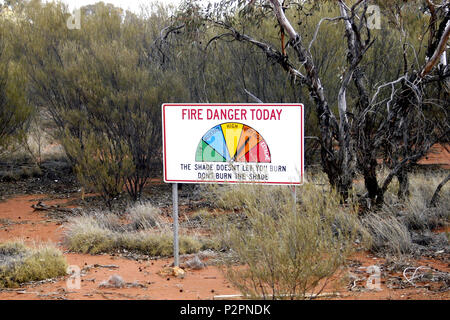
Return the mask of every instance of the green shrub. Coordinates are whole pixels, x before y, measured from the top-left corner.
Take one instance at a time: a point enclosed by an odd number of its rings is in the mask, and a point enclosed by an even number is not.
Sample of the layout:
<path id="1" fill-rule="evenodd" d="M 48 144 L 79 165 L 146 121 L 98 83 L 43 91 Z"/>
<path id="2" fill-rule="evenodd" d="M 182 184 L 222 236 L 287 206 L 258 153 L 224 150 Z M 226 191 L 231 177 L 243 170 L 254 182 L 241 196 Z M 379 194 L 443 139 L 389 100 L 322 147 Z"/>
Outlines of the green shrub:
<path id="1" fill-rule="evenodd" d="M 63 141 L 63 144 L 70 157 L 76 161 L 75 171 L 81 184 L 87 188 L 99 193 L 110 207 L 112 200 L 122 193 L 128 176 L 133 172 L 133 168 L 128 146 L 122 142 L 109 139 L 106 135 L 98 134 L 92 134 L 81 141 L 77 138 L 72 137 L 68 131 L 66 131 L 66 137 Z"/>
<path id="2" fill-rule="evenodd" d="M 23 283 L 58 277 L 66 275 L 67 265 L 65 258 L 57 248 L 51 245 L 42 246 L 35 249 L 28 248 L 21 242 L 10 242 L 0 244 L 0 287 L 16 287 Z"/>
<path id="3" fill-rule="evenodd" d="M 23 75 L 23 70 L 20 65 L 13 61 L 13 54 L 8 49 L 6 42 L 5 32 L 9 29 L 5 24 L 4 20 L 0 18 L 0 156 L 6 151 L 10 151 L 12 145 L 25 139 L 26 126 L 32 110 L 24 94 L 27 86 L 26 79 Z"/>
<path id="4" fill-rule="evenodd" d="M 234 222 L 226 224 L 221 228 L 222 240 L 231 248 L 232 256 L 226 265 L 226 274 L 229 280 L 246 295 L 255 298 L 279 298 L 302 299 L 321 290 L 319 283 L 333 275 L 344 262 L 347 256 L 353 250 L 359 227 L 356 205 L 344 209 L 340 204 L 340 198 L 335 192 L 325 193 L 319 188 L 311 184 L 307 184 L 302 187 L 302 191 L 295 212 L 293 208 L 292 194 L 288 188 L 247 185 L 234 187 L 244 205 L 245 217 L 238 223 Z M 243 267 L 237 267 L 229 261 L 242 263 Z"/>

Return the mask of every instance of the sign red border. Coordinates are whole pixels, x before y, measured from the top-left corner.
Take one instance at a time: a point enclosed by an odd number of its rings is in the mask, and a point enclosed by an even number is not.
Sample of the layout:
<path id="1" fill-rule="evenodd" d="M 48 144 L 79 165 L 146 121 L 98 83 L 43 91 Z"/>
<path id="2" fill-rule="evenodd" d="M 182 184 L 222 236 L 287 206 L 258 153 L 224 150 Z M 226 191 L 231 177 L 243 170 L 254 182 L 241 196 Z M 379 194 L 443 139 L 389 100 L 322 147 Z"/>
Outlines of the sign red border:
<path id="1" fill-rule="evenodd" d="M 223 103 L 213 104 L 209 103 L 201 104 L 167 103 L 162 105 L 162 118 L 163 140 L 163 159 L 164 183 L 205 183 L 228 184 L 254 184 L 279 185 L 302 185 L 304 182 L 304 126 L 303 124 L 304 120 L 304 104 L 282 104 L 284 103 L 276 104 L 259 104 L 237 103 L 231 104 Z M 165 112 L 165 107 L 174 107 L 174 106 L 178 107 L 182 106 L 191 107 L 201 107 L 234 106 L 266 106 L 270 107 L 279 106 L 293 106 L 302 108 L 301 127 L 301 141 L 303 141 L 301 148 L 301 155 L 300 157 L 301 161 L 300 165 L 301 171 L 301 180 L 299 183 L 285 182 L 265 182 L 243 181 L 226 181 L 216 180 L 212 181 L 202 180 L 171 180 L 167 179 L 166 145 L 165 143 L 166 139 Z"/>

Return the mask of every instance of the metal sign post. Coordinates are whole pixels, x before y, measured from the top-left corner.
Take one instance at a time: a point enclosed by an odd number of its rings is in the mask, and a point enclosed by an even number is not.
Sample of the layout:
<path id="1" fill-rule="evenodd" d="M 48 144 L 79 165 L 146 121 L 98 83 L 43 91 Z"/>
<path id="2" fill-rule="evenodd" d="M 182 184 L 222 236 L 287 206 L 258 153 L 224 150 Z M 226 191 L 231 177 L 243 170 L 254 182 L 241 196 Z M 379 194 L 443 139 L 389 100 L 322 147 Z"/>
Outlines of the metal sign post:
<path id="1" fill-rule="evenodd" d="M 175 267 L 179 267 L 179 232 L 178 211 L 178 183 L 173 183 L 172 186 L 173 209 L 173 222 L 174 240 L 173 244 L 174 248 L 174 265 Z"/>
<path id="2" fill-rule="evenodd" d="M 297 214 L 296 209 L 297 197 L 296 190 L 296 186 L 294 185 L 291 190 L 292 191 L 293 201 L 293 208 L 295 216 Z"/>

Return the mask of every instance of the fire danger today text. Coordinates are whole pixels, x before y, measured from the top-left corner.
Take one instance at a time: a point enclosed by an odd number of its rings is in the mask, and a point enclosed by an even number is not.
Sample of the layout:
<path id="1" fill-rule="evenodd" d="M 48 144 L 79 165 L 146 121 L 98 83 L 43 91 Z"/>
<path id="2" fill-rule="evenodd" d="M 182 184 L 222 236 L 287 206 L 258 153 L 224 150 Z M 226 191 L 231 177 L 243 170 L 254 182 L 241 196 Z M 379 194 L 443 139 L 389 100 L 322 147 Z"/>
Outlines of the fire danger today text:
<path id="1" fill-rule="evenodd" d="M 253 164 L 207 164 L 203 163 L 199 164 L 181 164 L 181 170 L 186 171 L 194 171 L 197 179 L 211 181 L 225 181 L 229 180 L 248 181 L 268 181 L 270 173 L 279 172 L 287 172 L 287 166 L 283 165 Z"/>
<path id="2" fill-rule="evenodd" d="M 182 120 L 206 120 L 235 121 L 258 120 L 280 120 L 282 115 L 283 109 L 274 109 L 260 108 L 256 109 L 234 108 L 213 109 L 207 108 L 208 109 L 197 108 L 182 108 L 181 111 L 181 116 Z"/>

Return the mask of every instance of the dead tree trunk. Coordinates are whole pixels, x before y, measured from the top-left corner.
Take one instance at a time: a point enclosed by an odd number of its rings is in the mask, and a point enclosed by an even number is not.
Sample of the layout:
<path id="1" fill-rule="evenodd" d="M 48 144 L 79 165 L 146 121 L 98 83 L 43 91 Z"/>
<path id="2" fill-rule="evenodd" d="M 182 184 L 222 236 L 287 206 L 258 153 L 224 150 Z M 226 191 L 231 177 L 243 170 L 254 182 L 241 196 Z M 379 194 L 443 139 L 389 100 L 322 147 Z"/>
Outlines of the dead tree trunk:
<path id="1" fill-rule="evenodd" d="M 407 199 L 408 198 L 410 194 L 409 189 L 409 181 L 408 172 L 406 168 L 401 168 L 403 169 L 399 170 L 398 174 L 396 175 L 399 183 L 399 188 L 397 194 L 398 199 L 403 200 Z"/>
<path id="2" fill-rule="evenodd" d="M 371 33 L 367 20 L 369 0 L 357 0 L 349 7 L 344 0 L 337 1 L 342 16 L 334 18 L 324 18 L 320 20 L 313 38 L 309 46 L 305 46 L 302 38 L 289 21 L 279 0 L 268 0 L 283 34 L 289 38 L 288 45 L 295 53 L 296 63 L 292 63 L 282 48 L 281 52 L 270 45 L 238 31 L 228 23 L 218 18 L 212 22 L 229 31 L 210 40 L 207 46 L 213 41 L 227 37 L 231 37 L 238 41 L 247 42 L 261 49 L 267 57 L 280 65 L 297 83 L 308 88 L 310 96 L 314 102 L 319 122 L 322 166 L 330 182 L 345 198 L 352 185 L 356 167 L 363 175 L 368 197 L 372 205 L 381 205 L 384 201 L 384 193 L 394 177 L 399 179 L 401 192 L 398 196 L 405 197 L 408 193 L 408 179 L 407 174 L 408 166 L 420 159 L 430 146 L 430 142 L 434 141 L 440 131 L 432 128 L 432 122 L 424 116 L 424 95 L 428 94 L 425 85 L 432 81 L 441 81 L 428 76 L 445 50 L 445 45 L 448 38 L 448 26 L 444 29 L 442 22 L 439 28 L 442 32 L 435 32 L 440 35 L 432 43 L 436 44 L 431 57 L 420 71 L 411 70 L 406 60 L 403 74 L 396 80 L 383 84 L 377 88 L 375 94 L 371 93 L 366 84 L 364 68 L 359 65 L 374 42 L 371 38 Z M 316 38 L 320 25 L 324 21 L 339 21 L 344 21 L 347 48 L 347 68 L 341 79 L 337 102 L 339 115 L 335 117 L 326 97 L 318 69 L 311 53 L 311 46 Z M 395 154 L 391 160 L 391 171 L 383 182 L 378 181 L 376 173 L 378 165 L 377 161 L 388 143 Z M 411 136 L 405 137 L 407 141 L 402 144 L 407 152 L 401 155 L 391 138 L 402 139 L 396 136 L 412 127 L 416 130 Z M 350 84 L 354 84 L 358 94 L 358 101 L 349 112 L 347 97 Z M 384 88 L 391 88 L 392 92 L 382 98 L 377 97 Z M 418 123 L 414 117 L 408 120 L 409 113 L 418 115 L 418 122 L 422 121 L 420 129 L 413 127 Z M 420 136 L 421 129 L 425 133 L 425 137 Z M 402 124 L 402 117 L 409 121 Z"/>
<path id="3" fill-rule="evenodd" d="M 347 42 L 347 60 L 349 65 L 348 70 L 346 75 L 350 75 L 359 95 L 359 100 L 356 107 L 356 114 L 359 115 L 369 106 L 369 94 L 364 81 L 364 74 L 359 65 L 364 55 L 372 45 L 370 30 L 366 27 L 368 37 L 364 40 L 362 36 L 362 31 L 365 25 L 362 23 L 356 23 L 356 10 L 360 4 L 364 6 L 362 15 L 360 18 L 363 22 L 367 9 L 367 1 L 357 1 L 350 9 L 343 1 L 339 1 L 339 6 L 341 14 L 344 20 L 345 30 L 345 35 Z M 358 118 L 352 129 L 353 135 L 349 140 L 352 144 L 352 149 L 354 149 L 355 161 L 360 171 L 362 172 L 370 201 L 373 202 L 379 196 L 380 190 L 377 179 L 376 172 L 377 165 L 375 148 L 372 140 L 371 133 L 373 126 L 372 116 L 369 112 Z M 345 83 L 346 79 L 345 77 L 342 86 L 351 84 Z M 346 134 L 351 134 L 349 130 Z"/>
<path id="4" fill-rule="evenodd" d="M 318 116 L 321 135 L 321 148 L 322 166 L 329 179 L 331 186 L 336 187 L 345 200 L 348 196 L 348 192 L 352 185 L 354 174 L 354 167 L 351 160 L 352 156 L 350 142 L 350 136 L 347 115 L 346 90 L 349 84 L 353 70 L 349 70 L 341 86 L 338 99 L 338 103 L 340 119 L 338 123 L 334 115 L 330 109 L 327 99 L 325 97 L 324 89 L 316 67 L 314 63 L 310 52 L 303 46 L 301 37 L 295 30 L 285 15 L 283 9 L 278 0 L 270 0 L 276 17 L 280 25 L 286 32 L 290 39 L 289 43 L 296 53 L 300 63 L 304 65 L 306 72 L 307 85 L 311 96 L 315 102 Z M 339 149 L 336 154 L 333 145 L 333 135 L 338 137 Z"/>
<path id="5" fill-rule="evenodd" d="M 428 207 L 436 207 L 439 200 L 439 194 L 444 185 L 450 180 L 450 173 L 438 186 L 435 191 L 429 204 Z"/>

